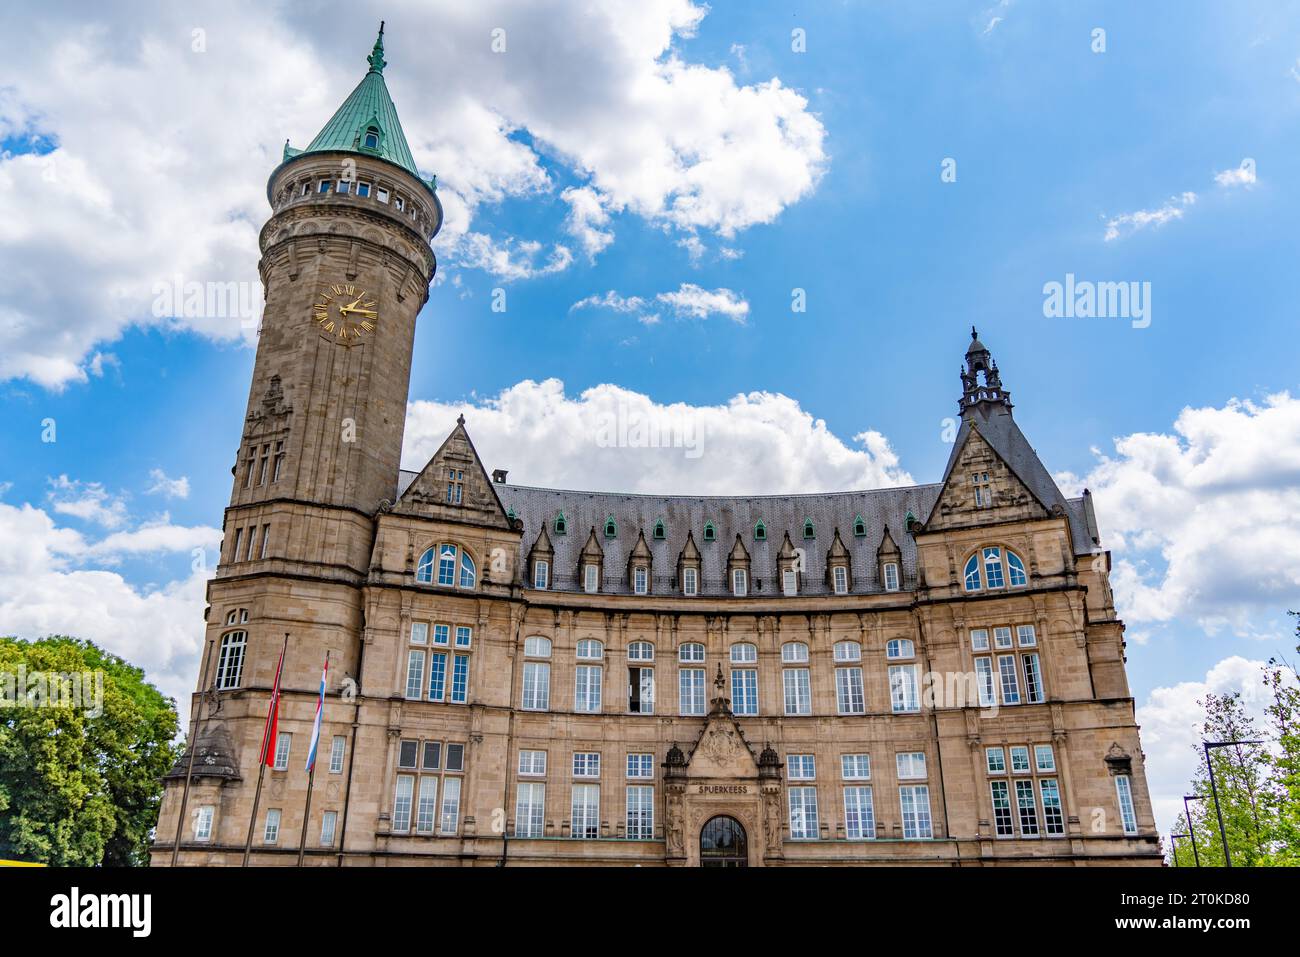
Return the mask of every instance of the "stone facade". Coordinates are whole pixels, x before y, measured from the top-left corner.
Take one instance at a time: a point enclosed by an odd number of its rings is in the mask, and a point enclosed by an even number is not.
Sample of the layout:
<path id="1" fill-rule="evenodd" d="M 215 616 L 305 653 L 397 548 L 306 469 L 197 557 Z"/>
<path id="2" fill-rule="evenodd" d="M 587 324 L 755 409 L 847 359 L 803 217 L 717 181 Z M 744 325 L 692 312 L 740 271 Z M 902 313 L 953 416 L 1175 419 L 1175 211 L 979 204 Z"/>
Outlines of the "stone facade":
<path id="1" fill-rule="evenodd" d="M 183 865 L 239 865 L 250 832 L 253 864 L 296 864 L 303 833 L 307 865 L 834 865 L 1153 864 L 1161 860 L 1116 615 L 1090 498 L 1064 499 L 1016 426 L 996 365 L 974 335 L 962 369 L 961 429 L 942 483 L 914 488 L 797 496 L 689 498 L 536 490 L 488 477 L 462 420 L 419 475 L 398 471 L 415 323 L 436 267 L 428 243 L 442 219 L 435 193 L 411 169 L 361 150 L 288 152 L 267 188 L 274 213 L 261 234 L 267 304 L 237 460 L 220 566 L 209 588 L 205 648 L 192 705 L 198 746 L 168 776 L 152 860 Z M 321 292 L 337 285 L 367 294 L 377 321 L 350 342 L 321 325 Z M 266 769 L 253 818 L 264 723 L 280 649 L 286 648 L 279 730 L 288 737 L 285 767 Z M 304 764 L 325 656 L 331 664 L 309 818 L 303 829 L 309 779 Z M 344 169 L 368 191 L 320 191 Z M 365 82 L 382 89 L 382 47 Z"/>

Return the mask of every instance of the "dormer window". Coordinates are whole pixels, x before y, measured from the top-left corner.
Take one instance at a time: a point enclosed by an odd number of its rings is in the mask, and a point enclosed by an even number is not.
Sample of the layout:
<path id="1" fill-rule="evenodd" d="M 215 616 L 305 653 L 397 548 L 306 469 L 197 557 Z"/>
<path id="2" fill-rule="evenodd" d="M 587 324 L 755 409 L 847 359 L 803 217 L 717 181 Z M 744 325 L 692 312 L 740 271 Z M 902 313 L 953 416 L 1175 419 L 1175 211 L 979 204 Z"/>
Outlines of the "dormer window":
<path id="1" fill-rule="evenodd" d="M 662 519 L 658 519 L 654 526 L 652 538 L 656 540 L 664 540 L 666 537 L 665 527 Z"/>
<path id="2" fill-rule="evenodd" d="M 635 566 L 633 574 L 634 588 L 634 592 L 639 595 L 645 595 L 648 591 L 648 570 L 643 566 Z"/>
<path id="3" fill-rule="evenodd" d="M 366 130 L 363 141 L 364 149 L 377 150 L 379 146 L 379 132 L 376 128 L 372 127 Z"/>
<path id="4" fill-rule="evenodd" d="M 714 524 L 710 521 L 705 524 L 703 531 L 703 540 L 712 542 L 716 540 L 716 530 Z"/>
<path id="5" fill-rule="evenodd" d="M 848 590 L 848 571 L 846 567 L 842 565 L 838 565 L 833 567 L 833 580 L 834 592 L 837 594 L 847 594 Z"/>
<path id="6" fill-rule="evenodd" d="M 856 515 L 854 521 L 853 530 L 855 537 L 864 537 L 867 532 L 866 524 L 861 515 Z"/>
<path id="7" fill-rule="evenodd" d="M 766 540 L 767 534 L 765 523 L 760 519 L 756 524 L 754 530 L 754 540 Z"/>
<path id="8" fill-rule="evenodd" d="M 610 539 L 616 538 L 617 534 L 617 526 L 615 520 L 612 515 L 607 518 L 604 528 L 604 534 L 605 538 Z"/>
<path id="9" fill-rule="evenodd" d="M 804 539 L 813 539 L 816 537 L 814 524 L 810 518 L 805 520 L 803 534 Z"/>
<path id="10" fill-rule="evenodd" d="M 891 562 L 883 564 L 884 584 L 886 591 L 895 591 L 899 590 L 899 583 L 898 564 Z"/>
<path id="11" fill-rule="evenodd" d="M 555 517 L 553 525 L 554 533 L 558 535 L 563 535 L 567 533 L 567 519 L 562 511 Z"/>

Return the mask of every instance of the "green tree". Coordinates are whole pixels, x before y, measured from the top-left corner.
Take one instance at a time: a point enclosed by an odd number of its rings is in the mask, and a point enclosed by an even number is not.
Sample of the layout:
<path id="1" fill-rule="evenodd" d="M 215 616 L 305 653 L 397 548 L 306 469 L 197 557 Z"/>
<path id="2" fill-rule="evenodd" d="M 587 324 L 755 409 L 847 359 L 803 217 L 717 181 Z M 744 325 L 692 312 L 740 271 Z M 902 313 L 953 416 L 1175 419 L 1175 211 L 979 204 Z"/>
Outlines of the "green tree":
<path id="1" fill-rule="evenodd" d="M 1270 775 L 1264 801 L 1268 821 L 1267 852 L 1263 863 L 1275 866 L 1300 866 L 1300 677 L 1293 666 L 1274 656 L 1264 671 L 1264 683 L 1272 699 L 1264 712 L 1274 744 L 1270 754 Z M 1300 654 L 1300 624 L 1297 623 L 1296 636 Z M 1290 615 L 1300 618 L 1300 613 L 1292 611 Z"/>
<path id="2" fill-rule="evenodd" d="M 102 673 L 102 714 L 95 715 L 83 707 L 22 706 L 28 689 L 18 687 L 19 705 L 0 708 L 0 856 L 61 866 L 128 866 L 146 863 L 149 829 L 156 823 L 163 776 L 178 757 L 176 703 L 145 681 L 143 671 L 86 641 L 56 635 L 34 642 L 0 637 L 0 687 L 23 666 L 27 675 Z"/>

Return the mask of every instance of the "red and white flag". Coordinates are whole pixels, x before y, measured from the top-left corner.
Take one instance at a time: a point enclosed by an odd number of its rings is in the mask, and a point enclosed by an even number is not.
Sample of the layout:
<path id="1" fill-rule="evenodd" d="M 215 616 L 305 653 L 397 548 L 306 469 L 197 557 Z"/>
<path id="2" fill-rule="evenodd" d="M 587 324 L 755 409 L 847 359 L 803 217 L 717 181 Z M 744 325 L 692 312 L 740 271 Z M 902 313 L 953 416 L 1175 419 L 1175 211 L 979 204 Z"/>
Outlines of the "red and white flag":
<path id="1" fill-rule="evenodd" d="M 264 732 L 264 736 L 260 758 L 260 763 L 273 767 L 275 763 L 275 758 L 282 671 L 287 644 L 287 640 L 282 651 L 277 666 Z"/>

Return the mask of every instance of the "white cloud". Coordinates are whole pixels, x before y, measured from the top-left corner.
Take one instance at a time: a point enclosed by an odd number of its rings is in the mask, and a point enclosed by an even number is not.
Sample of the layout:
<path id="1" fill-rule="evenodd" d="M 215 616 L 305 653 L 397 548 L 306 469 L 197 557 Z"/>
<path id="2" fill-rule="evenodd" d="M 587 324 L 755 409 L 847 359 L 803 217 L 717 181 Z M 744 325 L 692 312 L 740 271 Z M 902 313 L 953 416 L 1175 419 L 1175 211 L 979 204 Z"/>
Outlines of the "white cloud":
<path id="1" fill-rule="evenodd" d="M 1090 487 L 1094 495 L 1104 543 L 1118 556 L 1112 581 L 1121 613 L 1130 623 L 1149 624 L 1188 618 L 1212 633 L 1225 629 L 1244 637 L 1278 638 L 1283 614 L 1300 590 L 1300 401 L 1283 392 L 1256 402 L 1234 399 L 1221 408 L 1183 408 L 1169 433 L 1138 433 L 1115 439 L 1115 455 L 1098 454 L 1099 462 L 1086 477 L 1060 476 L 1066 488 Z"/>
<path id="2" fill-rule="evenodd" d="M 168 498 L 177 498 L 184 499 L 188 497 L 190 489 L 188 477 L 184 476 L 174 479 L 167 476 L 162 469 L 152 469 L 150 473 L 151 485 L 146 489 L 146 494 L 160 494 Z"/>
<path id="3" fill-rule="evenodd" d="M 385 3 L 328 1 L 311 17 L 245 0 L 194 4 L 143 3 L 124 9 L 47 6 L 35 20 L 14 5 L 0 7 L 0 31 L 26 39 L 7 51 L 6 87 L 0 94 L 0 132 L 7 138 L 41 137 L 53 151 L 0 157 L 0 255 L 6 263 L 6 282 L 0 292 L 0 378 L 25 377 L 53 389 L 104 371 L 95 351 L 133 325 L 180 327 L 222 340 L 252 339 L 237 317 L 185 318 L 153 315 L 154 285 L 172 280 L 257 283 L 258 230 L 267 216 L 263 179 L 279 163 L 284 138 L 305 146 L 361 77 L 371 38 L 358 27 L 389 16 L 387 77 L 420 168 L 437 174 L 447 219 L 436 245 L 443 265 L 476 267 L 515 280 L 563 269 L 573 260 L 569 248 L 544 236 L 549 252 L 532 261 L 523 242 L 493 242 L 474 226 L 481 206 L 553 191 L 548 164 L 587 184 L 565 197 L 577 246 L 590 258 L 609 245 L 613 215 L 632 215 L 671 229 L 732 234 L 775 217 L 814 189 L 826 165 L 825 129 L 803 96 L 774 79 L 741 86 L 727 67 L 687 63 L 673 43 L 692 34 L 708 10 L 685 0 L 633 0 L 592 6 L 572 0 L 445 2 L 405 6 L 398 21 Z M 507 30 L 508 52 L 493 54 L 488 41 L 494 26 Z M 203 51 L 195 50 L 195 29 L 205 30 Z"/>
<path id="4" fill-rule="evenodd" d="M 750 308 L 748 302 L 729 289 L 721 288 L 710 291 L 691 283 L 683 283 L 677 291 L 661 293 L 656 297 L 658 301 L 666 303 L 680 315 L 706 319 L 715 314 L 721 315 L 739 324 L 745 324 Z"/>
<path id="5" fill-rule="evenodd" d="M 1205 712 L 1199 703 L 1210 693 L 1218 695 L 1240 692 L 1247 712 L 1259 718 L 1268 700 L 1259 672 L 1266 662 L 1233 656 L 1224 659 L 1212 667 L 1201 681 L 1190 681 L 1153 689 L 1137 711 L 1148 783 L 1160 832 L 1168 834 L 1177 816 L 1183 812 L 1182 795 L 1187 794 L 1198 764 L 1200 732 Z"/>
<path id="6" fill-rule="evenodd" d="M 194 671 L 204 632 L 203 617 L 209 573 L 200 562 L 188 576 L 155 586 L 134 586 L 118 573 L 93 566 L 120 555 L 190 551 L 194 547 L 216 548 L 221 532 L 210 528 L 177 529 L 161 523 L 111 535 L 92 543 L 78 531 L 59 526 L 47 511 L 29 505 L 15 506 L 0 502 L 0 540 L 7 544 L 0 552 L 0 618 L 4 633 L 29 638 L 62 633 L 90 640 L 144 669 L 149 680 L 176 698 L 184 716 L 196 678 Z"/>
<path id="7" fill-rule="evenodd" d="M 562 381 L 551 379 L 541 382 L 526 380 L 476 404 L 415 401 L 408 408 L 403 463 L 406 468 L 421 469 L 449 433 L 461 413 L 486 467 L 510 469 L 511 480 L 526 485 L 675 494 L 753 494 L 860 489 L 913 484 L 884 435 L 874 431 L 861 432 L 847 444 L 789 397 L 764 391 L 738 395 L 722 406 L 693 406 L 683 403 L 660 404 L 642 394 L 611 385 L 598 385 L 573 398 L 565 394 Z M 681 447 L 613 446 L 607 437 L 625 433 L 630 436 L 640 433 L 684 437 Z"/>
<path id="8" fill-rule="evenodd" d="M 1215 181 L 1221 186 L 1229 188 L 1239 186 L 1245 186 L 1249 188 L 1257 182 L 1256 168 L 1253 160 L 1246 159 L 1236 168 L 1229 168 L 1215 174 Z"/>
<path id="9" fill-rule="evenodd" d="M 100 483 L 72 480 L 65 474 L 49 480 L 50 490 L 46 497 L 56 513 L 67 515 L 110 528 L 120 527 L 127 518 L 126 502 L 123 497 L 110 494 Z"/>
<path id="10" fill-rule="evenodd" d="M 1125 213 L 1107 220 L 1104 236 L 1106 242 L 1112 241 L 1125 234 L 1129 234 L 1150 227 L 1159 227 L 1173 220 L 1182 218 L 1186 209 L 1197 202 L 1197 193 L 1190 191 L 1185 191 L 1179 195 L 1172 197 L 1158 208 Z"/>
<path id="11" fill-rule="evenodd" d="M 602 308 L 620 312 L 638 312 L 646 306 L 646 301 L 638 296 L 623 297 L 612 289 L 601 295 L 594 294 L 576 302 L 570 308 L 571 312 L 577 310 L 589 308 Z"/>

